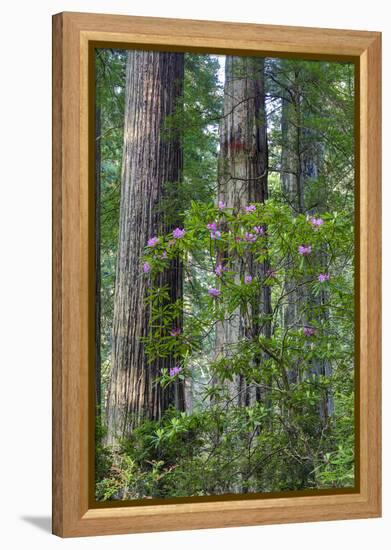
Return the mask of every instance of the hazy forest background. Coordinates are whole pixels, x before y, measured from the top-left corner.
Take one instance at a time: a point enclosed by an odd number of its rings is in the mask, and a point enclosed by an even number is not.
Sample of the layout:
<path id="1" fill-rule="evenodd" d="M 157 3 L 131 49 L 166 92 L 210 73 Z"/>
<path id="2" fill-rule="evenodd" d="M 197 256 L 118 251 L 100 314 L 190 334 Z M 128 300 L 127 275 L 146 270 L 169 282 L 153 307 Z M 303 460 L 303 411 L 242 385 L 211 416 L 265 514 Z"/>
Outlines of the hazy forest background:
<path id="1" fill-rule="evenodd" d="M 98 500 L 160 498 L 349 487 L 354 483 L 354 66 L 348 63 L 182 53 L 96 49 L 96 193 L 97 197 L 96 312 L 96 496 Z"/>

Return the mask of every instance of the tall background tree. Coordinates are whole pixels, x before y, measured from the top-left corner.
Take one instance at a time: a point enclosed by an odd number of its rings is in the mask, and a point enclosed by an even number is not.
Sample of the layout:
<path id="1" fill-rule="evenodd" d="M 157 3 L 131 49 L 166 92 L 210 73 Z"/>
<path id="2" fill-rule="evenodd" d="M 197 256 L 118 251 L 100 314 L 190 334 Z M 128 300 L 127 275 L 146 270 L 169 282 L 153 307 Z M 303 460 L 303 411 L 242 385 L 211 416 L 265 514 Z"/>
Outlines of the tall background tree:
<path id="1" fill-rule="evenodd" d="M 268 196 L 267 175 L 268 157 L 267 148 L 264 71 L 264 59 L 258 58 L 227 56 L 225 62 L 224 109 L 220 125 L 220 145 L 218 187 L 218 200 L 237 213 L 255 203 L 264 203 Z M 237 353 L 236 345 L 244 338 L 256 338 L 260 333 L 269 334 L 270 327 L 264 316 L 270 314 L 270 287 L 263 286 L 250 305 L 241 305 L 216 327 L 216 353 L 228 355 Z M 260 266 L 254 264 L 252 252 L 237 256 L 223 250 L 220 254 L 218 261 L 222 266 L 234 271 L 238 282 L 246 277 L 264 277 L 267 270 L 267 261 Z M 261 394 L 260 389 L 250 385 L 240 373 L 231 385 L 230 391 L 236 403 L 245 405 L 260 398 Z"/>
<path id="2" fill-rule="evenodd" d="M 170 356 L 149 364 L 144 351 L 143 339 L 146 335 L 150 312 L 145 302 L 148 281 L 140 275 L 140 258 L 149 239 L 171 229 L 157 211 L 165 182 L 177 182 L 181 179 L 182 153 L 180 138 L 175 132 L 166 129 L 165 119 L 173 113 L 182 94 L 184 73 L 184 54 L 157 52 L 132 51 L 128 52 L 126 79 L 124 145 L 119 223 L 119 234 L 115 289 L 113 325 L 112 366 L 107 399 L 107 442 L 112 443 L 127 434 L 145 418 L 157 420 L 171 403 L 181 410 L 184 405 L 183 385 L 180 380 L 165 390 L 153 382 L 163 367 L 174 367 L 173 361 Z M 182 269 L 180 264 L 175 260 L 160 277 L 160 284 L 167 287 L 170 301 L 174 301 L 182 296 Z"/>

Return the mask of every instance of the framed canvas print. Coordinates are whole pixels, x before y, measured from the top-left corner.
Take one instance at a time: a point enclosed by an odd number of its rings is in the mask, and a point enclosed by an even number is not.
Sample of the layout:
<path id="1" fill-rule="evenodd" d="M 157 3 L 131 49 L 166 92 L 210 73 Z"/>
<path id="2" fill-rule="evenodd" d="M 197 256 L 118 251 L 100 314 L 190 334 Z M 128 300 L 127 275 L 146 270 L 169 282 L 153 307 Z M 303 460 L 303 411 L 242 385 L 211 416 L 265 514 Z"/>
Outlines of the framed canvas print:
<path id="1" fill-rule="evenodd" d="M 72 13 L 62 13 L 53 17 L 53 532 L 61 537 L 322 520 L 377 517 L 381 514 L 380 434 L 380 33 Z"/>

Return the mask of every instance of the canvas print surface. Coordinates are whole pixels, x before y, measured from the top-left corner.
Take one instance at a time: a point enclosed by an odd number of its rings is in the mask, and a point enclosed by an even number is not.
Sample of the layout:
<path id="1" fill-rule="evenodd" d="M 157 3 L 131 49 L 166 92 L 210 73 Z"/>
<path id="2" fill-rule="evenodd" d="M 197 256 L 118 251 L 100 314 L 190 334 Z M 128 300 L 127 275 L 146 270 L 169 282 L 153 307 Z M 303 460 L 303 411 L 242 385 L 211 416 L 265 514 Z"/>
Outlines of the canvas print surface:
<path id="1" fill-rule="evenodd" d="M 182 498 L 348 488 L 355 485 L 355 247 L 354 65 L 340 62 L 116 49 L 95 50 L 96 316 L 96 401 L 95 496 L 97 501 Z"/>

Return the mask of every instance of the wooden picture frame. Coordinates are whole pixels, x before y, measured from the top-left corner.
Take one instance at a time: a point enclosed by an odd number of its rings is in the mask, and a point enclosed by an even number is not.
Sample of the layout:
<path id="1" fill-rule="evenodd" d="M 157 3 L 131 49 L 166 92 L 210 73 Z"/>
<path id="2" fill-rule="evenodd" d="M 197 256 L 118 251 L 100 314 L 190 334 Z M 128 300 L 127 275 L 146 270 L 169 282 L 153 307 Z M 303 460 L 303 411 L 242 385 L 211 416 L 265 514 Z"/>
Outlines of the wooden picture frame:
<path id="1" fill-rule="evenodd" d="M 379 517 L 381 512 L 380 322 L 380 280 L 381 110 L 381 34 L 377 32 L 291 27 L 77 13 L 63 13 L 53 16 L 53 534 L 64 537 L 237 526 L 328 520 Z M 254 55 L 258 52 L 280 56 L 300 56 L 306 58 L 347 59 L 356 64 L 357 85 L 356 120 L 359 124 L 359 139 L 356 145 L 357 186 L 359 206 L 357 220 L 358 236 L 359 294 L 356 302 L 359 313 L 358 333 L 359 373 L 357 385 L 358 401 L 356 420 L 359 433 L 358 484 L 353 491 L 314 493 L 243 499 L 136 506 L 96 507 L 91 502 L 91 445 L 94 421 L 89 405 L 93 388 L 91 373 L 94 319 L 91 310 L 94 229 L 91 202 L 93 195 L 90 183 L 89 96 L 91 85 L 91 47 L 106 44 L 146 46 L 184 51 L 207 51 Z"/>

